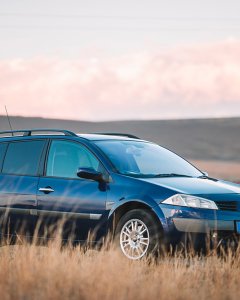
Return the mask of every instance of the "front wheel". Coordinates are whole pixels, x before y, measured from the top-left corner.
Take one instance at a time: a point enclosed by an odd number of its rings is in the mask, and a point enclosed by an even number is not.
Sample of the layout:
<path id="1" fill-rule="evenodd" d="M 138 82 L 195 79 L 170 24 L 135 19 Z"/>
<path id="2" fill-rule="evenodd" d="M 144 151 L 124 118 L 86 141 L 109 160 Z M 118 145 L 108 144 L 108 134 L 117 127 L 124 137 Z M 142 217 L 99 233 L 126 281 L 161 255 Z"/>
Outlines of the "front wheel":
<path id="1" fill-rule="evenodd" d="M 157 222 L 152 215 L 148 210 L 140 209 L 135 209 L 126 213 L 120 220 L 117 225 L 115 233 L 115 245 L 120 248 L 123 254 L 128 258 L 133 260 L 137 260 L 147 256 L 154 253 L 158 250 L 159 246 L 160 233 Z"/>

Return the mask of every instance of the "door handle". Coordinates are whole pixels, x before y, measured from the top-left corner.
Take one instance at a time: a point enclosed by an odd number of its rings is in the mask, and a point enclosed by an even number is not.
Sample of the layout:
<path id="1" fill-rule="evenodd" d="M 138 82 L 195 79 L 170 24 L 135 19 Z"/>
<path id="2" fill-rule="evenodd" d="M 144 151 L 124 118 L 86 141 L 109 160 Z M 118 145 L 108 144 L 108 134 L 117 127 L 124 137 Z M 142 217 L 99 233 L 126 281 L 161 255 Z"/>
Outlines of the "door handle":
<path id="1" fill-rule="evenodd" d="M 46 187 L 44 188 L 39 188 L 39 191 L 45 193 L 50 193 L 55 192 L 53 191 L 55 190 L 50 187 Z"/>

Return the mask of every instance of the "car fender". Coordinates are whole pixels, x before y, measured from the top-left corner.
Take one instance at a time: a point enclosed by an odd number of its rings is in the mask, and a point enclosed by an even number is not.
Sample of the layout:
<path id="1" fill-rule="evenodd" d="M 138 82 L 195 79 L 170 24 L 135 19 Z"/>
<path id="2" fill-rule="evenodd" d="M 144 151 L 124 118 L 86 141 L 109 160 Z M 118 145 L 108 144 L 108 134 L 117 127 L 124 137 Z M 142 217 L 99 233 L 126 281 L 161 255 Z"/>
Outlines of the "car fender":
<path id="1" fill-rule="evenodd" d="M 114 217 L 114 213 L 122 207 L 128 204 L 134 203 L 135 204 L 139 203 L 139 205 L 143 205 L 150 209 L 162 225 L 163 229 L 166 228 L 167 225 L 166 220 L 163 213 L 161 209 L 157 204 L 155 200 L 150 197 L 146 195 L 142 197 L 138 197 L 137 195 L 133 195 L 135 196 L 124 197 L 120 199 L 112 205 L 108 215 L 108 220 L 110 221 Z"/>

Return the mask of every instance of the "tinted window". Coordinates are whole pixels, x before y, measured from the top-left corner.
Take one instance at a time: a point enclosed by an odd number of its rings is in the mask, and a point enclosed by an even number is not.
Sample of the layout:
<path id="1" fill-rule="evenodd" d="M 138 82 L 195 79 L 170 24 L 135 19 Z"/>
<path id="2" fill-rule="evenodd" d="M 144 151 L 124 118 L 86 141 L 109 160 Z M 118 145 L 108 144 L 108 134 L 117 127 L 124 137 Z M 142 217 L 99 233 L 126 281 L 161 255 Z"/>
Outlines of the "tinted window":
<path id="1" fill-rule="evenodd" d="M 99 171 L 100 166 L 99 162 L 93 154 L 85 147 L 77 143 L 65 141 L 59 141 L 52 141 L 49 153 L 48 161 L 47 166 L 46 176 L 60 177 L 69 178 L 79 178 L 77 175 L 77 170 L 80 168 L 92 168 Z"/>
<path id="2" fill-rule="evenodd" d="M 3 161 L 5 154 L 7 146 L 7 143 L 1 143 L 0 146 L 0 172 L 2 168 Z"/>
<path id="3" fill-rule="evenodd" d="M 20 142 L 13 142 L 9 144 L 3 166 L 3 170 L 2 172 L 6 174 L 27 175 L 33 176 L 37 175 L 38 169 L 39 164 L 45 141 L 22 141 Z"/>

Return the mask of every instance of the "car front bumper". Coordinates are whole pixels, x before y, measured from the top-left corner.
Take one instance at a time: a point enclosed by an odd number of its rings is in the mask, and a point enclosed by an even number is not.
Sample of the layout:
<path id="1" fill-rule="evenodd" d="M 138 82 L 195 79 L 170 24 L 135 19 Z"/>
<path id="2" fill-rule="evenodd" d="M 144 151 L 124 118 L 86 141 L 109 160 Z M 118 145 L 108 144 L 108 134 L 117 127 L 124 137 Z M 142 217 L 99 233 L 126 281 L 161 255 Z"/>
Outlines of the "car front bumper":
<path id="1" fill-rule="evenodd" d="M 202 219 L 182 218 L 173 218 L 173 223 L 176 229 L 180 232 L 185 232 L 202 233 L 206 233 L 220 231 L 229 231 L 234 232 L 235 230 L 235 222 L 234 220 L 230 221 L 222 220 Z"/>
<path id="2" fill-rule="evenodd" d="M 224 240 L 234 237 L 236 239 L 239 235 L 236 224 L 240 221 L 240 211 L 228 211 L 218 210 L 202 209 L 186 207 L 180 207 L 161 203 L 158 207 L 162 213 L 158 215 L 160 220 L 161 221 L 165 238 L 169 243 L 174 244 L 182 241 L 184 236 L 189 235 L 194 236 L 194 240 L 198 240 L 199 244 L 203 243 L 207 236 L 208 237 L 213 238 L 217 240 Z"/>

